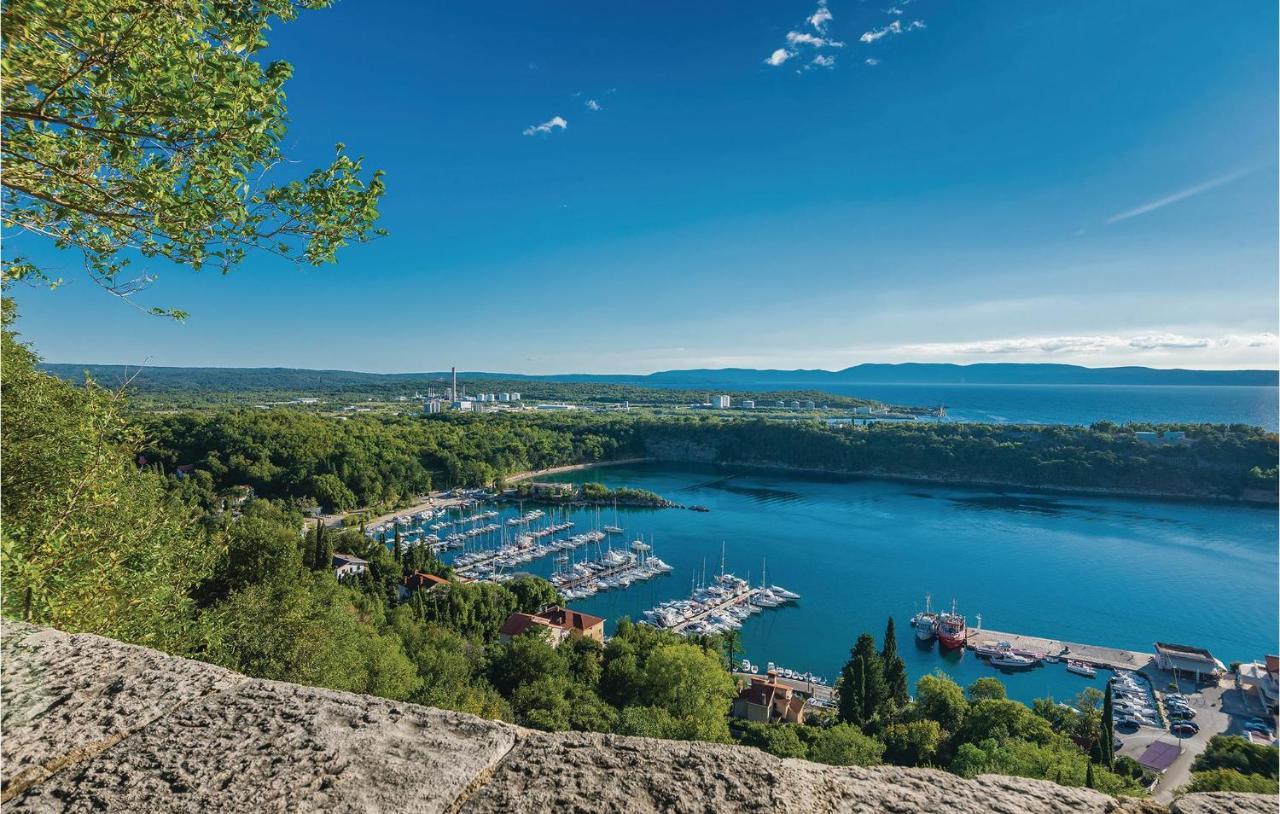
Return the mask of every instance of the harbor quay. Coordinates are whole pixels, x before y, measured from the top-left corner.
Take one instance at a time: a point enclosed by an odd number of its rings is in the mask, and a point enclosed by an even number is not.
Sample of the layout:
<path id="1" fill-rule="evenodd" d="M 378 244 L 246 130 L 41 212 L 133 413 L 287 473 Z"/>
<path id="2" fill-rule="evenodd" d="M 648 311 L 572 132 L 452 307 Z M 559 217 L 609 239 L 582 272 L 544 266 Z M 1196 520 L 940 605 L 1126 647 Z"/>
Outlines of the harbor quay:
<path id="1" fill-rule="evenodd" d="M 1088 664 L 1096 668 L 1136 671 L 1144 670 L 1156 660 L 1153 654 L 1102 646 L 1085 644 L 992 630 L 983 628 L 970 628 L 967 632 L 965 644 L 968 649 L 974 649 L 984 641 L 992 640 L 1009 643 L 1014 649 L 1042 653 Z"/>

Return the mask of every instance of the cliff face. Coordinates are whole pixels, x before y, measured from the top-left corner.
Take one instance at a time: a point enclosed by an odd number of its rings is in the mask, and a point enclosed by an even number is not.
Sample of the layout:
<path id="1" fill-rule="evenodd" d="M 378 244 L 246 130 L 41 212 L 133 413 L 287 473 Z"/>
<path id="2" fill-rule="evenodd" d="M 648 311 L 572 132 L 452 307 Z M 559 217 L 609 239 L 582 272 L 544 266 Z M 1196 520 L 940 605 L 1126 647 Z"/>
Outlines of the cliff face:
<path id="1" fill-rule="evenodd" d="M 3 625 L 3 802 L 7 811 L 378 811 L 441 812 L 555 811 L 702 812 L 716 811 L 1071 812 L 1165 812 L 1165 807 L 1146 801 L 1122 801 L 1091 791 L 1018 778 L 986 776 L 971 781 L 933 770 L 836 768 L 776 758 L 750 748 L 576 733 L 543 734 L 466 715 L 368 697 L 248 678 L 219 668 L 90 635 L 73 635 L 6 621 Z M 1175 812 L 1275 812 L 1275 798 L 1250 795 L 1190 795 L 1174 802 Z"/>

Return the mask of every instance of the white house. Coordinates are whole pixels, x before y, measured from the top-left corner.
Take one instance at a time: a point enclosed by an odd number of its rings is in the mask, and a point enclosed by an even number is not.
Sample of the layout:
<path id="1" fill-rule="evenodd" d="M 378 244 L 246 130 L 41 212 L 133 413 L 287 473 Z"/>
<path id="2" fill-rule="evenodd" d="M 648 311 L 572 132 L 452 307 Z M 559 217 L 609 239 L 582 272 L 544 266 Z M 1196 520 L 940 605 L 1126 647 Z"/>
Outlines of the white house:
<path id="1" fill-rule="evenodd" d="M 351 554 L 334 553 L 333 558 L 333 565 L 335 576 L 340 579 L 346 577 L 356 576 L 365 572 L 368 566 L 368 562 Z"/>

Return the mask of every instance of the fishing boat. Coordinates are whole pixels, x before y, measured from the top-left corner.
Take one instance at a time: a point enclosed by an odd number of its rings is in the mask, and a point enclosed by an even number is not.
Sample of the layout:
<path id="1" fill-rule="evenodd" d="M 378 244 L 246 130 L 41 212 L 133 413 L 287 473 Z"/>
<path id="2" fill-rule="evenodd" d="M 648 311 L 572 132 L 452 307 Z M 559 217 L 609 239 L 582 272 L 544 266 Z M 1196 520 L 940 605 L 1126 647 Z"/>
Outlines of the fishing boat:
<path id="1" fill-rule="evenodd" d="M 936 625 L 936 634 L 941 646 L 947 649 L 958 649 L 964 647 L 967 638 L 965 617 L 957 612 L 954 599 L 951 611 L 939 614 Z"/>
<path id="2" fill-rule="evenodd" d="M 937 614 L 931 610 L 931 595 L 926 594 L 925 609 L 915 614 L 911 619 L 911 623 L 915 628 L 915 636 L 921 641 L 931 641 L 936 635 Z"/>
<path id="3" fill-rule="evenodd" d="M 1096 677 L 1096 669 L 1091 665 L 1084 662 L 1073 660 L 1068 660 L 1066 667 L 1067 671 L 1073 673 L 1090 678 Z"/>

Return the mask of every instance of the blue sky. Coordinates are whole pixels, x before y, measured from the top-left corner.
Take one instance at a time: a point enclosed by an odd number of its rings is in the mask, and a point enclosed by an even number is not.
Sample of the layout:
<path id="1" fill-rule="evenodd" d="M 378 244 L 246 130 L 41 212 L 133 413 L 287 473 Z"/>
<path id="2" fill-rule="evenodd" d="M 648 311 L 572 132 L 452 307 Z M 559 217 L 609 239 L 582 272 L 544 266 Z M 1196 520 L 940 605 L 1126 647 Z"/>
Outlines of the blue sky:
<path id="1" fill-rule="evenodd" d="M 48 361 L 169 365 L 294 366 L 387 371 L 640 372 L 687 366 L 840 367 L 867 361 L 1037 361 L 1215 368 L 1277 366 L 1276 4 L 1183 2 L 971 3 L 828 0 L 715 3 L 431 3 L 343 0 L 271 31 L 269 56 L 294 63 L 286 151 L 301 169 L 325 161 L 338 140 L 388 174 L 381 241 L 344 250 L 337 266 L 301 269 L 258 255 L 228 276 L 151 266 L 160 279 L 137 299 L 192 312 L 185 325 L 145 316 L 80 277 L 77 257 L 40 248 L 32 236 L 15 243 L 69 281 L 55 292 L 19 290 L 20 329 Z"/>

